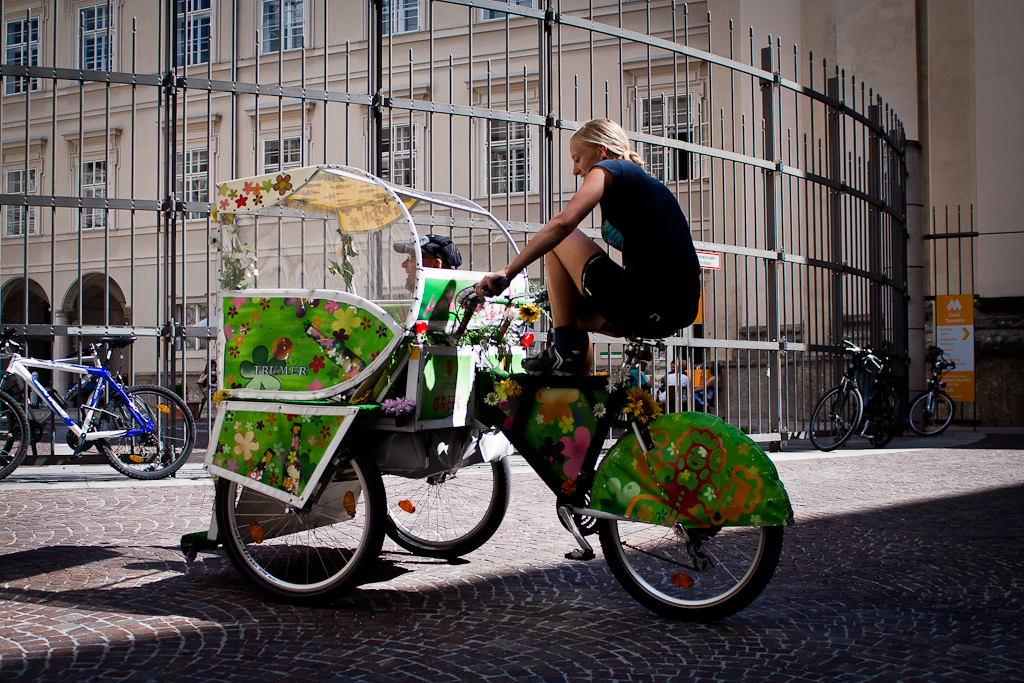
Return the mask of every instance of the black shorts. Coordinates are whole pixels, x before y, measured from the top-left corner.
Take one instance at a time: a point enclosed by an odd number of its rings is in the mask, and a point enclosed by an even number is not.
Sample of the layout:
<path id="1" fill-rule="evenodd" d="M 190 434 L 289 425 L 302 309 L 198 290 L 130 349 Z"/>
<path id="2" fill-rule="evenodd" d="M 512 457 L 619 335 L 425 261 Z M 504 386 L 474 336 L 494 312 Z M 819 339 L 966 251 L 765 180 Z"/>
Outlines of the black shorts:
<path id="1" fill-rule="evenodd" d="M 672 288 L 670 303 L 653 303 L 650 291 L 638 291 L 627 283 L 622 266 L 614 262 L 607 253 L 603 252 L 591 256 L 584 266 L 581 279 L 584 296 L 590 309 L 609 321 L 604 332 L 618 336 L 653 338 L 664 338 L 691 324 L 696 317 L 700 292 L 700 282 L 696 278 L 692 283 L 678 282 Z"/>

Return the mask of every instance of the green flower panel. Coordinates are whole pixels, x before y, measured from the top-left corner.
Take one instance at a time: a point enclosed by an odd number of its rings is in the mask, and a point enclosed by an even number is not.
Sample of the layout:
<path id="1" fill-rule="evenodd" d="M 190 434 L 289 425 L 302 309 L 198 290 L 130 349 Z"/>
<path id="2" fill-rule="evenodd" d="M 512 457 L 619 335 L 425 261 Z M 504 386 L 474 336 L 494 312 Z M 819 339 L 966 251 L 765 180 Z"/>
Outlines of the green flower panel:
<path id="1" fill-rule="evenodd" d="M 341 384 L 356 376 L 391 344 L 395 334 L 372 313 L 359 307 L 326 299 L 310 299 L 278 297 L 237 297 L 223 299 L 225 345 L 223 369 L 224 388 L 286 392 L 315 391 Z"/>
<path id="2" fill-rule="evenodd" d="M 482 373 L 486 379 L 477 386 L 484 393 L 482 415 L 490 415 L 489 423 L 498 425 L 522 452 L 536 452 L 561 483 L 561 491 L 567 495 L 572 494 L 587 452 L 596 433 L 599 419 L 605 415 L 608 395 L 604 390 L 588 390 L 572 387 L 538 387 L 536 379 L 521 375 L 514 375 L 504 378 L 494 374 Z M 520 423 L 516 423 L 519 401 L 533 398 Z"/>
<path id="3" fill-rule="evenodd" d="M 301 496 L 310 478 L 323 458 L 330 443 L 345 419 L 346 415 L 307 415 L 234 410 L 226 413 L 212 460 L 213 466 L 244 476 L 295 496 Z"/>
<path id="4" fill-rule="evenodd" d="M 644 454 L 634 435 L 628 434 L 613 447 L 601 465 L 593 486 L 590 507 L 608 513 L 668 526 L 677 523 L 687 527 L 744 526 L 771 526 L 792 523 L 793 514 L 789 499 L 773 464 L 760 447 L 740 431 L 715 416 L 703 413 L 679 413 L 658 417 L 648 425 L 655 445 L 649 453 Z"/>

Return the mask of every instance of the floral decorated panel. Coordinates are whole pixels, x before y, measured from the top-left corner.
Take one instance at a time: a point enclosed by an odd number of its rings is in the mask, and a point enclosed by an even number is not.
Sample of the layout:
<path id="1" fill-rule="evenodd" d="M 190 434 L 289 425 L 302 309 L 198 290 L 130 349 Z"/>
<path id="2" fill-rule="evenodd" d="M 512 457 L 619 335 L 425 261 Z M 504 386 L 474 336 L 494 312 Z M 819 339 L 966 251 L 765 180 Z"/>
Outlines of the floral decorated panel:
<path id="1" fill-rule="evenodd" d="M 648 424 L 655 447 L 645 455 L 633 434 L 628 434 L 615 445 L 603 461 L 595 480 L 589 507 L 603 512 L 667 526 L 677 524 L 689 527 L 742 526 L 771 526 L 792 523 L 793 513 L 788 496 L 771 461 L 749 437 L 715 416 L 703 413 L 677 413 L 657 417 Z"/>
<path id="2" fill-rule="evenodd" d="M 220 376 L 224 389 L 239 397 L 275 396 L 292 392 L 312 392 L 305 398 L 328 396 L 354 383 L 359 375 L 373 366 L 380 354 L 388 354 L 399 340 L 394 323 L 387 320 L 387 316 L 369 307 L 328 298 L 310 298 L 282 296 L 262 296 L 260 290 L 247 290 L 225 296 L 222 301 L 223 359 Z M 302 292 L 312 297 L 314 292 Z"/>
<path id="3" fill-rule="evenodd" d="M 483 405 L 477 407 L 483 422 L 498 425 L 522 454 L 537 453 L 540 466 L 546 470 L 540 473 L 550 484 L 556 484 L 564 495 L 573 495 L 586 454 L 593 444 L 597 447 L 598 421 L 607 414 L 608 393 L 605 378 L 577 378 L 579 386 L 540 386 L 551 379 L 519 375 L 503 376 L 499 373 L 480 373 L 477 389 L 478 399 Z"/>
<path id="4" fill-rule="evenodd" d="M 307 497 L 321 472 L 343 436 L 357 409 L 349 407 L 317 406 L 226 401 L 220 405 L 215 430 L 215 436 L 207 455 L 207 465 L 212 472 L 292 503 L 299 504 Z"/>

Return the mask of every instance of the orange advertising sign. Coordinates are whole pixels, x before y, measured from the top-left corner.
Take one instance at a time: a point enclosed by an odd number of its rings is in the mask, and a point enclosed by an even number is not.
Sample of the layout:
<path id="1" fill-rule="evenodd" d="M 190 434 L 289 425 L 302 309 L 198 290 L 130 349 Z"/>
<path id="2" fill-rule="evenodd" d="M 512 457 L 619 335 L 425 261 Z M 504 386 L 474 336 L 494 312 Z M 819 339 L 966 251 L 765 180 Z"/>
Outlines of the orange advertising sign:
<path id="1" fill-rule="evenodd" d="M 944 376 L 946 391 L 955 402 L 975 402 L 974 343 L 974 323 L 973 294 L 953 295 L 937 296 L 935 308 L 936 332 L 936 345 L 944 350 L 956 364 L 956 368 Z"/>

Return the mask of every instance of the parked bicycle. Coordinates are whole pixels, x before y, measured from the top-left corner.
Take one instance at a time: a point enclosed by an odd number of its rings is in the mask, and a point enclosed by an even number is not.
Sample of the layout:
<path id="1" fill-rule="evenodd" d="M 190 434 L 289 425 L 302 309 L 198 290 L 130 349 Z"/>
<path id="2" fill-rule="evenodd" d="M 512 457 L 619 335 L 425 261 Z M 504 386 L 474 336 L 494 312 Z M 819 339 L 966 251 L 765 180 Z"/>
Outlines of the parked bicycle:
<path id="1" fill-rule="evenodd" d="M 20 345 L 14 341 L 15 331 L 6 328 L 0 335 L 0 358 L 8 359 L 8 365 L 0 381 L 0 386 L 6 386 L 12 378 L 38 397 L 52 412 L 49 421 L 58 415 L 68 430 L 66 440 L 72 451 L 71 459 L 76 459 L 93 446 L 104 455 L 115 469 L 131 478 L 148 480 L 172 476 L 190 456 L 195 441 L 195 423 L 185 403 L 172 392 L 162 387 L 141 385 L 127 388 L 108 369 L 112 351 L 126 347 L 135 341 L 135 337 L 102 337 L 86 348 L 82 360 L 91 362 L 87 365 L 79 364 L 76 358 L 57 360 L 35 359 L 19 355 Z M 45 423 L 27 417 L 20 402 L 8 393 L 0 391 L 0 479 L 6 477 L 22 463 L 30 444 L 38 441 L 45 430 Z M 64 395 L 54 395 L 33 376 L 32 369 L 57 371 L 81 376 L 81 380 Z M 106 355 L 101 358 L 100 344 L 107 347 Z"/>
<path id="2" fill-rule="evenodd" d="M 942 381 L 944 374 L 955 369 L 956 364 L 941 348 L 933 346 L 928 349 L 926 360 L 932 372 L 926 390 L 912 402 L 909 412 L 909 421 L 911 429 L 918 435 L 929 436 L 940 434 L 947 429 L 952 420 L 954 411 L 953 401 L 943 390 L 946 384 Z"/>
<path id="3" fill-rule="evenodd" d="M 855 433 L 866 438 L 875 448 L 885 446 L 901 431 L 903 422 L 903 381 L 889 371 L 889 358 L 868 348 L 862 348 L 848 340 L 844 340 L 846 351 L 852 353 L 852 359 L 840 383 L 825 394 L 813 411 L 810 428 L 810 437 L 813 445 L 821 451 L 831 451 L 845 444 Z"/>

